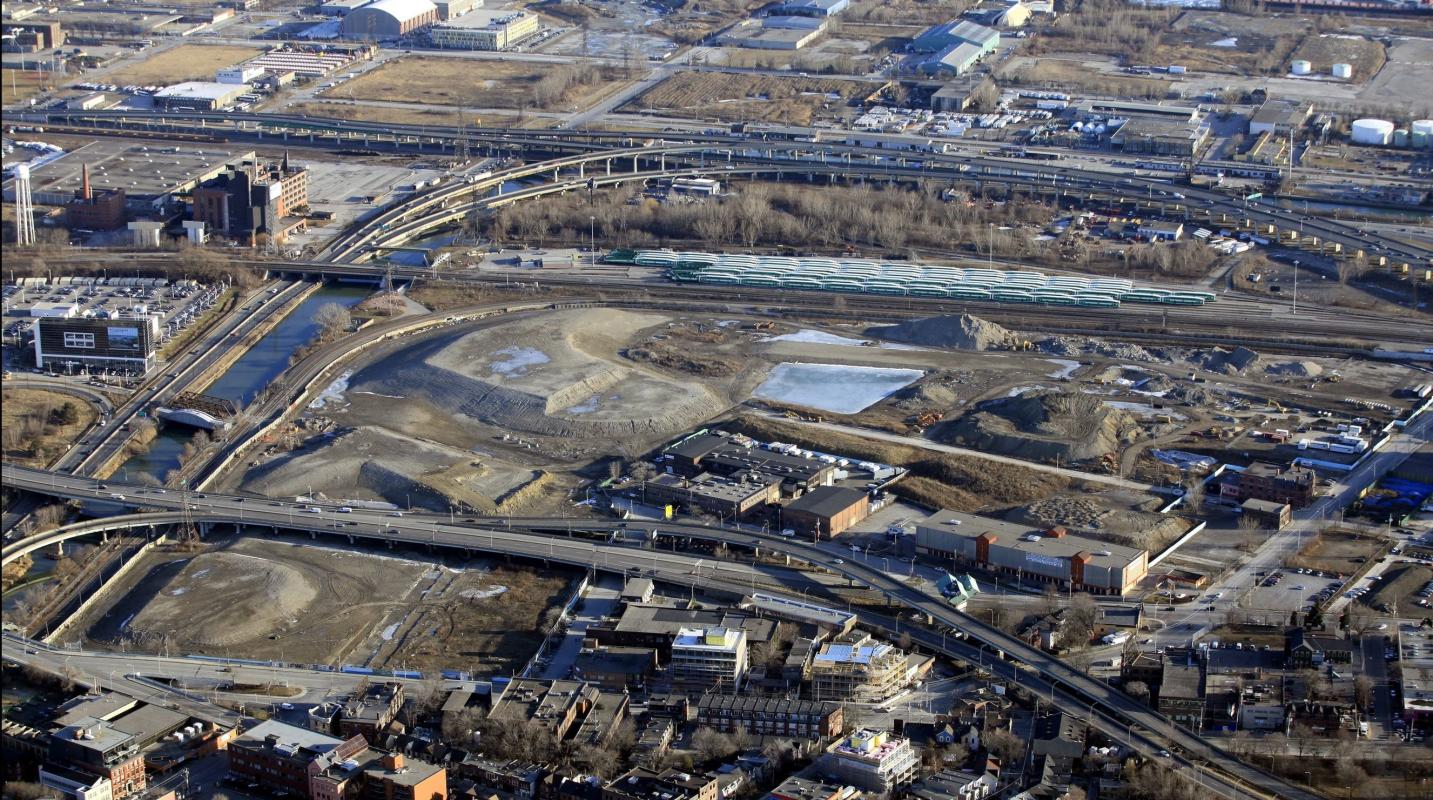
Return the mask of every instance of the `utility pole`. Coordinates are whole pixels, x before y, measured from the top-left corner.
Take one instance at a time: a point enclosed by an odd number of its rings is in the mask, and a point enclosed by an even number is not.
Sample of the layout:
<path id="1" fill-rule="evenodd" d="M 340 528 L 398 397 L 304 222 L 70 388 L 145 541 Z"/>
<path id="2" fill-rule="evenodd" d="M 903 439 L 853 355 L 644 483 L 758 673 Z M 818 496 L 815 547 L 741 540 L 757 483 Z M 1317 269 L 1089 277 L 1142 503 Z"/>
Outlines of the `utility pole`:
<path id="1" fill-rule="evenodd" d="M 199 549 L 201 542 L 198 530 L 193 518 L 192 510 L 189 498 L 187 479 L 181 479 L 180 484 L 181 512 L 181 522 L 178 537 L 179 549 L 192 552 Z"/>

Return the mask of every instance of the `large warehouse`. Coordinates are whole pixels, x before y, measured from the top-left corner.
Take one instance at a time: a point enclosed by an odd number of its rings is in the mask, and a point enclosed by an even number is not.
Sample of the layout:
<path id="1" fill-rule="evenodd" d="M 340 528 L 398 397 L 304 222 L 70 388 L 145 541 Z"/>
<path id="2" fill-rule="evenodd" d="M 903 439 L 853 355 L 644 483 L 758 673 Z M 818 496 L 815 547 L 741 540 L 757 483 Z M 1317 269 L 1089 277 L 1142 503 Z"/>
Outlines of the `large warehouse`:
<path id="1" fill-rule="evenodd" d="M 342 19 L 341 34 L 344 38 L 383 40 L 396 39 L 438 21 L 439 13 L 437 7 L 428 0 L 377 0 L 368 5 L 352 10 Z"/>
<path id="2" fill-rule="evenodd" d="M 962 567 L 976 567 L 995 573 L 1016 576 L 1022 582 L 1054 582 L 1061 587 L 1101 594 L 1122 594 L 1133 589 L 1148 571 L 1148 551 L 1071 535 L 1062 527 L 1039 530 L 996 519 L 942 509 L 919 523 L 916 529 L 917 552 L 939 558 L 949 558 Z"/>

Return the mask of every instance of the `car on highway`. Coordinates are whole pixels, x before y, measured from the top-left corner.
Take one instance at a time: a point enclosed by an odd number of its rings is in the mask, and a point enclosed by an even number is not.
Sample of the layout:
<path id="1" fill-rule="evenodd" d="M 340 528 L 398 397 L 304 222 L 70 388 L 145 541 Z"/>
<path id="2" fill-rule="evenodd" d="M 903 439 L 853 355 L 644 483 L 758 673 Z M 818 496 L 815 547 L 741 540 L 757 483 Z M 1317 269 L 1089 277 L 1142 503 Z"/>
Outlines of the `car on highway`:
<path id="1" fill-rule="evenodd" d="M 845 563 L 843 559 L 839 558 L 836 558 L 831 562 L 836 565 L 842 565 Z"/>

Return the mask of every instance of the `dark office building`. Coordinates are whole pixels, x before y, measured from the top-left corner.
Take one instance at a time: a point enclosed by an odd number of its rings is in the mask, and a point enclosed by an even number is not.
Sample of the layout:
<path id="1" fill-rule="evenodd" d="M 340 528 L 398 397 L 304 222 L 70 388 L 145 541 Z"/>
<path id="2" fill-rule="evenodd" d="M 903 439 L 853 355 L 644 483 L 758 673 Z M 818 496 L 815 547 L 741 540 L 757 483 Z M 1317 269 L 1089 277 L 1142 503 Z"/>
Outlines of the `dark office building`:
<path id="1" fill-rule="evenodd" d="M 42 368 L 70 370 L 84 367 L 93 370 L 112 370 L 142 374 L 154 366 L 159 339 L 158 321 L 155 316 L 119 317 L 107 319 L 46 317 L 36 320 L 34 344 L 36 365 Z"/>

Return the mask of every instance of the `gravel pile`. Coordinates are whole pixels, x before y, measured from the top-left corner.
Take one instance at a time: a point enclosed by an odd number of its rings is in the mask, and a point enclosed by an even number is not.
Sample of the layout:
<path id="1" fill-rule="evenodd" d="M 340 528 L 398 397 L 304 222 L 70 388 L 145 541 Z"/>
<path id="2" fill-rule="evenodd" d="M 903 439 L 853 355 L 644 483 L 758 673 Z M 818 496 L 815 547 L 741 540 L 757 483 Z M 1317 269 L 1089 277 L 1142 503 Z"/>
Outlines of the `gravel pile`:
<path id="1" fill-rule="evenodd" d="M 1009 517 L 1012 521 L 1034 527 L 1044 528 L 1060 525 L 1075 533 L 1138 547 L 1156 548 L 1183 533 L 1187 526 L 1187 521 L 1174 516 L 1109 507 L 1098 500 L 1085 497 L 1059 496 L 1036 502 L 1012 512 Z"/>
<path id="2" fill-rule="evenodd" d="M 1112 342 L 1088 337 L 1068 336 L 1053 336 L 1036 342 L 1035 346 L 1042 353 L 1060 356 L 1083 355 L 1097 355 L 1121 360 L 1154 363 L 1164 363 L 1170 360 L 1169 356 L 1160 350 L 1150 350 L 1135 344 L 1119 342 Z"/>
<path id="3" fill-rule="evenodd" d="M 1139 426 L 1131 414 L 1110 407 L 1091 395 L 1053 390 L 1028 392 L 983 403 L 978 410 L 964 415 L 941 432 L 941 438 L 954 443 L 996 453 L 1041 461 L 1077 462 L 1100 457 L 1107 453 L 1118 452 L 1121 445 L 1139 436 Z"/>
<path id="4" fill-rule="evenodd" d="M 1323 367 L 1313 361 L 1290 361 L 1286 362 L 1277 362 L 1267 366 L 1266 370 L 1269 374 L 1300 377 L 1317 377 L 1323 374 Z"/>
<path id="5" fill-rule="evenodd" d="M 1019 336 L 997 324 L 967 314 L 939 316 L 910 321 L 891 326 L 881 326 L 866 330 L 866 336 L 931 347 L 942 347 L 978 351 L 1008 349 L 1020 340 Z"/>

